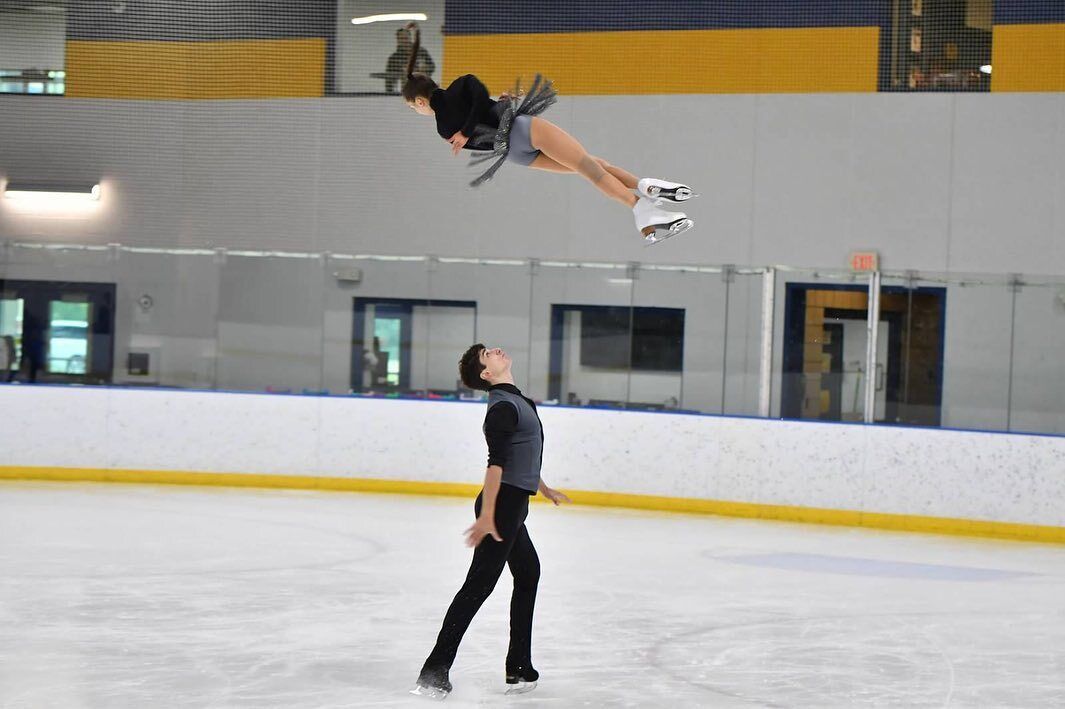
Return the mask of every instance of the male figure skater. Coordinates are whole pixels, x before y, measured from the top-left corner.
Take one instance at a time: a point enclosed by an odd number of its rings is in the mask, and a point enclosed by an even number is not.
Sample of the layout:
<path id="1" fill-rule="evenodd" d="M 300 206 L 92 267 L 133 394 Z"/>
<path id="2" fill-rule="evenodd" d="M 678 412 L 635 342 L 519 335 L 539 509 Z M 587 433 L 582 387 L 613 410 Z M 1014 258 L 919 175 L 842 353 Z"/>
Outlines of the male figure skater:
<path id="1" fill-rule="evenodd" d="M 463 355 L 459 363 L 460 378 L 468 388 L 489 391 L 488 408 L 483 428 L 489 451 L 484 487 L 474 503 L 476 522 L 465 531 L 467 546 L 476 547 L 467 577 L 447 611 L 435 646 L 426 660 L 412 694 L 444 699 L 451 691 L 449 672 L 464 634 L 477 611 L 492 592 L 506 563 L 514 578 L 510 625 L 510 643 L 504 671 L 509 695 L 534 690 L 539 676 L 531 663 L 531 634 L 534 605 L 540 570 L 538 557 L 524 523 L 528 512 L 529 497 L 539 492 L 556 505 L 570 501 L 567 496 L 547 486 L 540 478 L 544 432 L 533 401 L 524 396 L 514 384 L 510 357 L 500 348 L 487 349 L 483 344 L 474 344 Z"/>

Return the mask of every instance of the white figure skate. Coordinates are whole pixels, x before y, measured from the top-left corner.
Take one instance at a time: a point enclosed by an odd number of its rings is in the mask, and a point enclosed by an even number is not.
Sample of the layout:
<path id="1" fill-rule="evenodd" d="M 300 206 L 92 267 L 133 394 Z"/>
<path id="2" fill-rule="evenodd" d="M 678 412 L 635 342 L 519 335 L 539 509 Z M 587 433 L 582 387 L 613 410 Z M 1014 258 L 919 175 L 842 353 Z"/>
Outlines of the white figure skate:
<path id="1" fill-rule="evenodd" d="M 688 185 L 670 182 L 653 178 L 643 178 L 638 181 L 637 190 L 638 194 L 651 199 L 662 199 L 677 203 L 683 202 L 697 196 Z"/>
<path id="2" fill-rule="evenodd" d="M 452 690 L 452 685 L 450 682 L 446 670 L 442 672 L 430 672 L 420 675 L 414 688 L 410 690 L 410 694 L 430 698 L 436 700 L 442 700 L 446 698 Z"/>
<path id="3" fill-rule="evenodd" d="M 636 226 L 648 244 L 654 244 L 676 235 L 686 232 L 694 226 L 694 222 L 683 213 L 677 212 L 669 212 L 659 208 L 660 201 L 653 201 L 645 197 L 640 197 L 633 209 Z"/>

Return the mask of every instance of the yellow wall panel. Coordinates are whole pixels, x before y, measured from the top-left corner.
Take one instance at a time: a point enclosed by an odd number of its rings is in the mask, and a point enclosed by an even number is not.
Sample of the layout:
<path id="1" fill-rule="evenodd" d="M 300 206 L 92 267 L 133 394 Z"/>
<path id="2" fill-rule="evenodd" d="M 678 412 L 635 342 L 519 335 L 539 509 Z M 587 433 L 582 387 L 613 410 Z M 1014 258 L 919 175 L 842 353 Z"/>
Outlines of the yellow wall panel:
<path id="1" fill-rule="evenodd" d="M 808 92 L 875 92 L 877 88 L 879 27 L 856 27 L 852 28 L 827 28 L 597 32 L 545 34 L 455 35 L 445 37 L 443 76 L 447 82 L 465 73 L 475 73 L 496 93 L 509 89 L 520 75 L 527 84 L 538 72 L 551 79 L 563 95 Z"/>
<path id="2" fill-rule="evenodd" d="M 1036 92 L 1041 91 L 1065 91 L 1065 24 L 1034 24 L 1030 25 L 996 25 L 993 30 L 992 55 L 992 91 Z"/>
<path id="3" fill-rule="evenodd" d="M 278 40 L 244 40 L 197 42 L 151 41 L 68 41 L 66 47 L 66 96 L 79 98 L 170 99 L 225 99 L 323 96 L 324 92 L 325 40 L 321 38 Z"/>

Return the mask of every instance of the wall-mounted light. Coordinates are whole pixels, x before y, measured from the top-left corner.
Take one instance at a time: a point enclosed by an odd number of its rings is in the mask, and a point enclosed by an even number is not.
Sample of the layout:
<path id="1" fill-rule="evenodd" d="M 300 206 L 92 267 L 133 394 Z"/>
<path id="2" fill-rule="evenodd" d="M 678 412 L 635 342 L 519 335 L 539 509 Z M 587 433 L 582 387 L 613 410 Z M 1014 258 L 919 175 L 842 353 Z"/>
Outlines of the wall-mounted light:
<path id="1" fill-rule="evenodd" d="M 360 17 L 356 17 L 351 20 L 351 24 L 359 25 L 385 21 L 425 21 L 428 19 L 426 14 L 422 13 L 396 13 L 392 14 L 382 14 Z"/>
<path id="2" fill-rule="evenodd" d="M 3 189 L 4 202 L 20 211 L 42 214 L 71 214 L 82 213 L 97 206 L 101 195 L 100 184 L 93 182 L 49 182 L 10 180 Z"/>
<path id="3" fill-rule="evenodd" d="M 4 196 L 9 199 L 44 199 L 49 198 L 87 200 L 98 200 L 100 196 L 100 185 L 96 183 L 56 183 L 34 182 L 12 180 L 7 183 L 4 192 Z"/>
<path id="4" fill-rule="evenodd" d="M 990 64 L 985 64 L 980 67 L 980 71 L 983 73 L 990 75 L 992 72 L 992 65 Z"/>

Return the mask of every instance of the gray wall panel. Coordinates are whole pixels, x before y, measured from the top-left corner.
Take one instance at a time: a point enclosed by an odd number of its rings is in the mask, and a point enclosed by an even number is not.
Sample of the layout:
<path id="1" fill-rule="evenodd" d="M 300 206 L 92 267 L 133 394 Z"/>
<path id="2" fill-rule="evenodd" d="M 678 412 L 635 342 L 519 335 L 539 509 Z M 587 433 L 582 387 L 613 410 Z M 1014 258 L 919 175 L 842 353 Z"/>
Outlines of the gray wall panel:
<path id="1" fill-rule="evenodd" d="M 4 175 L 66 180 L 101 176 L 108 188 L 100 215 L 75 222 L 28 218 L 0 208 L 0 238 L 163 245 L 219 245 L 273 249 L 591 259 L 669 263 L 785 263 L 823 267 L 844 265 L 848 251 L 857 246 L 880 249 L 885 268 L 1065 273 L 1065 248 L 1057 236 L 1063 183 L 1065 99 L 1057 95 L 847 95 L 584 97 L 563 99 L 549 115 L 598 155 L 641 174 L 688 179 L 704 196 L 685 208 L 700 224 L 682 240 L 647 250 L 636 235 L 629 211 L 597 194 L 582 178 L 534 173 L 508 164 L 493 183 L 474 191 L 464 185 L 473 175 L 435 133 L 432 120 L 406 111 L 400 99 L 374 97 L 276 101 L 152 102 L 6 99 L 0 117 L 0 168 Z M 28 130 L 43 130 L 50 138 L 40 143 L 25 137 Z"/>

